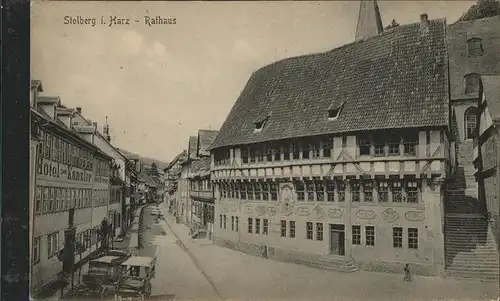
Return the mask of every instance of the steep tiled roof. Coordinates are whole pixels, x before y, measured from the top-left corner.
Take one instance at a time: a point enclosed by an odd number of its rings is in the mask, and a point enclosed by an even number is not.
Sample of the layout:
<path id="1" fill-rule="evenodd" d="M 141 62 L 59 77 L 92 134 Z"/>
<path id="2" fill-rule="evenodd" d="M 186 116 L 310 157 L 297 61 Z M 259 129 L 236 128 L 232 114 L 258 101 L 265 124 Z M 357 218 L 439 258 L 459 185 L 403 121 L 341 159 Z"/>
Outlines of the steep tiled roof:
<path id="1" fill-rule="evenodd" d="M 197 136 L 190 136 L 189 139 L 188 150 L 188 154 L 189 158 L 196 158 L 197 156 L 198 140 Z"/>
<path id="2" fill-rule="evenodd" d="M 278 139 L 365 130 L 435 126 L 446 126 L 448 122 L 448 102 L 447 53 L 445 39 L 445 20 L 430 20 L 425 27 L 418 23 L 400 26 L 373 37 L 352 43 L 328 52 L 291 58 L 276 62 L 254 72 L 229 114 L 211 148 L 212 149 L 224 146 L 252 143 Z M 269 116 L 267 123 L 261 132 L 254 132 L 256 119 L 260 117 Z M 328 120 L 328 108 L 342 107 L 341 114 L 334 120 Z"/>
<path id="3" fill-rule="evenodd" d="M 483 91 L 492 119 L 500 119 L 500 75 L 497 76 L 483 76 L 482 79 Z"/>
<path id="4" fill-rule="evenodd" d="M 198 156 L 204 156 L 209 155 L 209 154 L 208 150 L 210 146 L 214 141 L 218 133 L 218 131 L 214 130 L 199 130 L 198 135 L 198 144 L 199 142 L 198 149 Z"/>
<path id="5" fill-rule="evenodd" d="M 190 169 L 189 174 L 190 172 L 190 177 L 202 177 L 206 176 L 210 174 L 210 165 L 211 161 L 210 157 L 202 157 L 202 158 L 191 161 Z"/>
<path id="6" fill-rule="evenodd" d="M 176 156 L 168 165 L 164 170 L 168 170 L 174 166 L 176 162 L 185 160 L 187 158 L 185 158 L 187 154 L 186 150 L 184 150 Z"/>
<path id="7" fill-rule="evenodd" d="M 464 80 L 464 76 L 474 72 L 481 76 L 486 75 L 500 75 L 500 16 L 493 17 L 455 23 L 447 27 L 447 38 L 449 58 L 450 86 L 451 99 L 456 99 L 469 98 L 465 93 Z M 467 40 L 474 37 L 481 39 L 483 50 L 483 56 L 472 57 L 468 56 L 467 49 Z"/>

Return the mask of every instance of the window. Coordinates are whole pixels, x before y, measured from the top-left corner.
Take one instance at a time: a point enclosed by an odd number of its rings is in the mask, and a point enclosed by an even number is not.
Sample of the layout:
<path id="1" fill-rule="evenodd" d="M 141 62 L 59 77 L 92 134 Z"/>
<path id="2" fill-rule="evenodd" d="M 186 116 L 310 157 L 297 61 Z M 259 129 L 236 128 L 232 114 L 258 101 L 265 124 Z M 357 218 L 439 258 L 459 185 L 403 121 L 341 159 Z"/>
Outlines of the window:
<path id="1" fill-rule="evenodd" d="M 272 201 L 276 201 L 277 199 L 277 184 L 275 183 L 271 183 L 270 185 L 270 189 L 271 199 Z"/>
<path id="2" fill-rule="evenodd" d="M 235 218 L 233 215 L 231 218 L 231 230 L 234 231 L 235 227 Z"/>
<path id="3" fill-rule="evenodd" d="M 40 261 L 40 247 L 41 239 L 40 237 L 36 237 L 33 241 L 33 249 L 32 260 L 33 264 L 39 263 Z"/>
<path id="4" fill-rule="evenodd" d="M 290 149 L 288 145 L 286 144 L 283 145 L 283 150 L 284 160 L 290 160 Z"/>
<path id="5" fill-rule="evenodd" d="M 466 75 L 464 80 L 465 82 L 465 93 L 467 94 L 471 93 L 475 93 L 479 92 L 480 86 L 480 80 L 479 75 L 475 74 L 468 74 L 470 75 Z"/>
<path id="6" fill-rule="evenodd" d="M 387 181 L 379 181 L 378 184 L 379 191 L 378 189 L 379 202 L 388 202 L 388 185 Z"/>
<path id="7" fill-rule="evenodd" d="M 315 185 L 316 197 L 316 201 L 324 202 L 324 187 L 323 183 L 317 182 Z"/>
<path id="8" fill-rule="evenodd" d="M 248 163 L 249 159 L 248 161 L 249 157 L 249 153 L 247 148 L 243 148 L 242 151 L 242 159 L 243 163 Z"/>
<path id="9" fill-rule="evenodd" d="M 351 190 L 352 202 L 359 202 L 360 200 L 360 183 L 357 181 L 353 181 L 351 184 Z"/>
<path id="10" fill-rule="evenodd" d="M 361 156 L 366 155 L 370 155 L 370 151 L 371 145 L 370 139 L 368 135 L 364 134 L 365 135 L 361 135 L 358 137 L 359 141 L 359 151 Z"/>
<path id="11" fill-rule="evenodd" d="M 312 146 L 308 143 L 304 141 L 301 145 L 302 149 L 302 159 L 309 159 L 310 157 L 310 151 L 312 148 Z"/>
<path id="12" fill-rule="evenodd" d="M 221 213 L 220 218 L 220 228 L 223 229 L 223 216 Z"/>
<path id="13" fill-rule="evenodd" d="M 281 149 L 279 145 L 276 145 L 273 150 L 274 161 L 281 161 Z"/>
<path id="14" fill-rule="evenodd" d="M 239 217 L 236 217 L 235 222 L 235 231 L 239 231 Z"/>
<path id="15" fill-rule="evenodd" d="M 344 182 L 340 181 L 339 181 L 337 182 L 336 182 L 338 197 L 338 201 L 340 202 L 344 202 L 345 200 L 345 193 L 346 187 Z"/>
<path id="16" fill-rule="evenodd" d="M 390 135 L 388 138 L 388 154 L 391 155 L 399 155 L 400 153 L 400 146 L 401 138 L 398 136 L 394 135 Z"/>
<path id="17" fill-rule="evenodd" d="M 289 237 L 291 238 L 295 238 L 295 233 L 296 229 L 295 225 L 295 221 L 289 221 L 289 226 L 290 228 L 289 233 Z"/>
<path id="18" fill-rule="evenodd" d="M 401 203 L 402 201 L 402 194 L 401 181 L 397 180 L 392 182 L 392 201 L 396 203 Z"/>
<path id="19" fill-rule="evenodd" d="M 307 239 L 312 240 L 313 238 L 313 223 L 311 222 L 306 222 L 306 237 Z"/>
<path id="20" fill-rule="evenodd" d="M 248 233 L 252 233 L 253 231 L 253 220 L 252 218 L 248 218 Z"/>
<path id="21" fill-rule="evenodd" d="M 352 244 L 355 245 L 360 245 L 361 243 L 361 227 L 358 225 L 353 225 L 352 228 Z"/>
<path id="22" fill-rule="evenodd" d="M 42 197 L 42 188 L 41 186 L 37 186 L 36 189 L 35 210 L 35 213 L 39 214 L 41 209 Z"/>
<path id="23" fill-rule="evenodd" d="M 307 200 L 309 201 L 313 201 L 315 200 L 314 196 L 315 192 L 315 186 L 313 182 L 307 184 Z"/>
<path id="24" fill-rule="evenodd" d="M 256 161 L 256 152 L 255 148 L 251 147 L 250 150 L 250 161 L 251 163 L 255 163 Z"/>
<path id="25" fill-rule="evenodd" d="M 50 187 L 49 193 L 48 210 L 50 212 L 52 212 L 54 210 L 55 194 L 55 189 L 54 187 Z"/>
<path id="26" fill-rule="evenodd" d="M 59 249 L 59 233 L 57 232 L 53 232 L 55 233 L 49 234 L 47 236 L 47 244 L 48 256 L 49 260 L 51 258 L 58 253 Z"/>
<path id="27" fill-rule="evenodd" d="M 318 241 L 322 241 L 323 239 L 323 223 L 316 223 L 316 240 Z"/>
<path id="28" fill-rule="evenodd" d="M 416 152 L 418 143 L 418 132 L 415 132 L 410 134 L 408 133 L 403 136 L 404 154 L 405 155 L 416 156 Z"/>
<path id="29" fill-rule="evenodd" d="M 297 200 L 300 201 L 304 201 L 305 197 L 305 188 L 303 183 L 301 182 L 297 182 L 295 185 L 295 187 L 297 195 Z"/>
<path id="30" fill-rule="evenodd" d="M 327 185 L 327 201 L 330 202 L 334 202 L 334 197 L 335 187 L 334 182 L 329 182 Z"/>
<path id="31" fill-rule="evenodd" d="M 323 158 L 331 158 L 331 151 L 333 147 L 333 142 L 332 138 L 327 138 L 322 141 L 323 154 Z"/>
<path id="32" fill-rule="evenodd" d="M 255 221 L 255 234 L 260 234 L 260 219 L 256 218 Z"/>
<path id="33" fill-rule="evenodd" d="M 272 146 L 268 146 L 267 148 L 266 146 L 267 151 L 266 154 L 266 158 L 267 162 L 272 162 L 273 160 L 273 148 Z"/>
<path id="34" fill-rule="evenodd" d="M 262 234 L 264 235 L 268 235 L 268 219 L 263 219 L 263 225 Z"/>
<path id="35" fill-rule="evenodd" d="M 418 203 L 418 183 L 414 180 L 407 180 L 406 185 L 407 202 L 410 203 Z"/>
<path id="36" fill-rule="evenodd" d="M 264 162 L 265 162 L 266 147 L 265 146 L 261 146 L 259 147 L 261 148 L 257 149 L 257 153 L 258 161 L 259 163 Z"/>
<path id="37" fill-rule="evenodd" d="M 374 246 L 375 244 L 375 230 L 374 226 L 367 226 L 365 227 L 366 245 L 369 246 Z"/>
<path id="38" fill-rule="evenodd" d="M 281 237 L 286 237 L 286 226 L 287 228 L 286 222 L 285 220 L 281 220 Z"/>
<path id="39" fill-rule="evenodd" d="M 365 181 L 363 186 L 364 194 L 364 201 L 367 202 L 373 202 L 373 184 L 371 180 L 367 180 L 369 181 Z"/>
<path id="40" fill-rule="evenodd" d="M 300 151 L 298 146 L 295 142 L 293 145 L 292 143 L 292 151 L 293 159 L 295 160 L 299 159 L 300 155 Z"/>
<path id="41" fill-rule="evenodd" d="M 264 201 L 268 201 L 269 199 L 269 184 L 267 183 L 263 183 L 262 186 L 262 198 Z"/>
<path id="42" fill-rule="evenodd" d="M 467 41 L 467 51 L 469 56 L 479 56 L 483 55 L 483 50 L 482 43 L 481 39 L 477 38 L 472 38 Z"/>
<path id="43" fill-rule="evenodd" d="M 374 155 L 377 156 L 384 156 L 385 154 L 385 143 L 384 136 L 383 138 L 380 134 L 374 137 Z"/>
<path id="44" fill-rule="evenodd" d="M 49 200 L 50 196 L 49 187 L 43 187 L 43 191 L 42 206 L 42 213 L 46 213 L 48 211 L 49 205 Z"/>
<path id="45" fill-rule="evenodd" d="M 418 229 L 416 228 L 409 228 L 408 231 L 408 248 L 413 249 L 418 249 Z"/>
<path id="46" fill-rule="evenodd" d="M 240 198 L 243 200 L 245 200 L 247 197 L 247 188 L 245 183 L 239 183 L 240 194 Z"/>
<path id="47" fill-rule="evenodd" d="M 225 230 L 227 226 L 227 216 L 225 215 L 223 215 L 223 224 Z"/>
<path id="48" fill-rule="evenodd" d="M 311 146 L 312 154 L 312 158 L 320 158 L 320 149 L 321 149 L 320 145 L 320 141 L 315 139 L 312 143 Z"/>
<path id="49" fill-rule="evenodd" d="M 402 248 L 403 246 L 403 229 L 400 227 L 394 227 L 393 230 L 393 247 L 396 248 Z"/>
<path id="50" fill-rule="evenodd" d="M 465 139 L 470 139 L 474 138 L 475 134 L 475 130 L 477 125 L 477 120 L 476 109 L 473 107 L 471 107 L 466 110 L 465 115 Z"/>
<path id="51" fill-rule="evenodd" d="M 252 183 L 248 183 L 246 184 L 247 186 L 247 194 L 248 200 L 253 200 L 254 198 L 254 187 Z"/>
<path id="52" fill-rule="evenodd" d="M 347 145 L 347 136 L 342 136 L 342 146 L 344 149 Z"/>
<path id="53" fill-rule="evenodd" d="M 254 187 L 255 197 L 256 200 L 261 200 L 262 197 L 261 192 L 261 186 L 259 182 L 255 182 L 257 183 L 254 183 Z"/>

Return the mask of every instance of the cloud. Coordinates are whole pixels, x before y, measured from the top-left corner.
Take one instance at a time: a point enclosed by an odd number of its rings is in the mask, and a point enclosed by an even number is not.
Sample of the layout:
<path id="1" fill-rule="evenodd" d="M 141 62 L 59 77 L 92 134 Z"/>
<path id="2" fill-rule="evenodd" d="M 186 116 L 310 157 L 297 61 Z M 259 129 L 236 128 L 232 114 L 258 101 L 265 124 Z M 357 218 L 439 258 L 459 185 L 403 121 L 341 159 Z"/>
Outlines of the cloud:
<path id="1" fill-rule="evenodd" d="M 133 30 L 127 30 L 123 35 L 121 39 L 123 49 L 119 50 L 125 52 L 125 54 L 129 55 L 138 54 L 141 49 L 143 48 L 144 40 L 142 36 L 137 31 Z"/>

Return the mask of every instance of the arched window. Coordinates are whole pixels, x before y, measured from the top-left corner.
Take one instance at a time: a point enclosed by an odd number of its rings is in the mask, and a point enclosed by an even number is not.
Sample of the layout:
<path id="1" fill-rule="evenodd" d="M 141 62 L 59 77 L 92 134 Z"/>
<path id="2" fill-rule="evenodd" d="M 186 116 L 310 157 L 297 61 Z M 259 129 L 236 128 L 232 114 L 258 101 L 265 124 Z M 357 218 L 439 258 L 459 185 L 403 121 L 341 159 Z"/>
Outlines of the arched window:
<path id="1" fill-rule="evenodd" d="M 483 50 L 482 43 L 481 39 L 477 38 L 472 38 L 468 40 L 467 41 L 467 51 L 469 56 L 480 56 L 483 54 Z"/>
<path id="2" fill-rule="evenodd" d="M 477 119 L 476 108 L 474 107 L 469 107 L 465 112 L 465 139 L 472 139 L 475 135 L 475 131 L 477 123 Z"/>
<path id="3" fill-rule="evenodd" d="M 478 74 L 468 74 L 470 75 L 466 75 L 464 80 L 465 88 L 465 93 L 467 94 L 471 93 L 475 93 L 479 92 L 480 86 L 480 78 Z"/>

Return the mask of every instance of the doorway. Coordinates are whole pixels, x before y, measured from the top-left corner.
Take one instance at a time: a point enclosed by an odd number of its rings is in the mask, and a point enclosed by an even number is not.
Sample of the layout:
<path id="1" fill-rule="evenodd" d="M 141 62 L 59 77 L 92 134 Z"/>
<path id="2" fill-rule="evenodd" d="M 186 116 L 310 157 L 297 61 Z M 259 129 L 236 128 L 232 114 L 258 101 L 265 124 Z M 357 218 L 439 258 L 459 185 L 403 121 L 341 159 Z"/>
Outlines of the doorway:
<path id="1" fill-rule="evenodd" d="M 344 225 L 340 224 L 330 224 L 330 253 L 334 255 L 340 255 L 344 256 L 345 254 L 345 229 Z"/>

